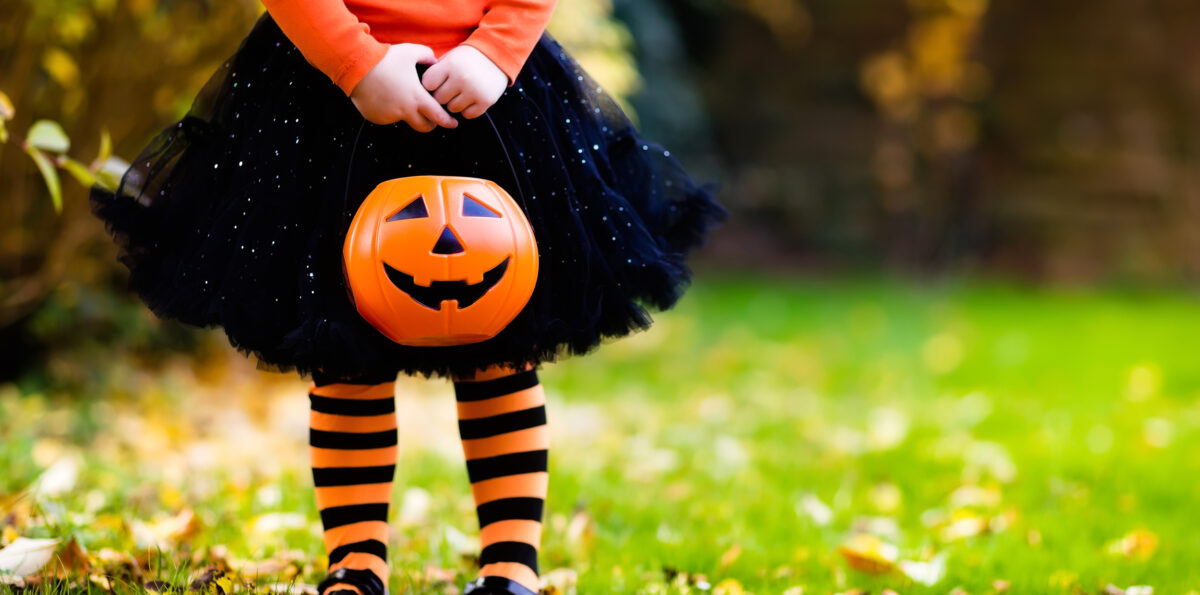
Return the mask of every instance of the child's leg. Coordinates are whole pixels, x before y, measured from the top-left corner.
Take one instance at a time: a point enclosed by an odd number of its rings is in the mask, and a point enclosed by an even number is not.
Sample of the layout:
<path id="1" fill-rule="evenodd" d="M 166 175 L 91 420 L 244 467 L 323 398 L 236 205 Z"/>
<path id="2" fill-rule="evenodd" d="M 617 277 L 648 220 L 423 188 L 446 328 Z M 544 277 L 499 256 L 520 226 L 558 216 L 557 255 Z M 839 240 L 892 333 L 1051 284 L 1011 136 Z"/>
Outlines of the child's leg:
<path id="1" fill-rule="evenodd" d="M 354 384 L 324 382 L 320 375 L 314 375 L 314 385 L 310 389 L 310 452 L 317 502 L 324 528 L 324 541 L 330 564 L 330 573 L 320 589 L 324 595 L 336 593 L 358 593 L 362 595 L 383 595 L 387 584 L 388 568 L 386 551 L 388 531 L 387 519 L 397 452 L 397 427 L 394 398 L 394 380 L 363 379 Z"/>
<path id="2" fill-rule="evenodd" d="M 549 435 L 546 421 L 544 393 L 533 370 L 514 373 L 510 370 L 493 369 L 477 374 L 472 380 L 456 379 L 455 384 L 460 432 L 481 531 L 481 576 L 509 579 L 535 592 L 539 589 L 537 558 L 548 479 L 547 466 Z"/>

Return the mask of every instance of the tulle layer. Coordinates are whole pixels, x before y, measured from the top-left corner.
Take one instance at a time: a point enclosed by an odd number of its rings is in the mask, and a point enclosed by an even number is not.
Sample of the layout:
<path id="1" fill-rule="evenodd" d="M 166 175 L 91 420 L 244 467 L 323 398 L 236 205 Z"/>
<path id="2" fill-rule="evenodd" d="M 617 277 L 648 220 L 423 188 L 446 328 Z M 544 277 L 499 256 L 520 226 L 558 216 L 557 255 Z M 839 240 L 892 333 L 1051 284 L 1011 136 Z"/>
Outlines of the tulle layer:
<path id="1" fill-rule="evenodd" d="M 233 345 L 270 367 L 346 378 L 403 373 L 432 375 L 463 374 L 492 365 L 533 365 L 593 349 L 603 338 L 621 336 L 651 324 L 646 307 L 665 309 L 675 303 L 691 277 L 684 258 L 723 214 L 708 188 L 697 185 L 665 149 L 641 138 L 620 109 L 553 40 L 543 37 L 516 82 L 483 118 L 460 121 L 459 128 L 420 134 L 403 125 L 381 126 L 366 123 L 339 89 L 306 62 L 269 17 L 262 18 L 234 56 L 205 86 L 186 117 L 160 134 L 133 164 L 116 194 L 93 190 L 93 208 L 118 241 L 132 286 L 155 313 L 194 325 L 223 327 Z M 504 187 L 524 209 L 538 240 L 541 263 L 537 286 L 528 305 L 504 331 L 486 342 L 454 347 L 406 347 L 390 342 L 357 314 L 345 288 L 340 251 L 350 221 L 361 200 L 383 180 L 422 173 L 489 178 Z"/>

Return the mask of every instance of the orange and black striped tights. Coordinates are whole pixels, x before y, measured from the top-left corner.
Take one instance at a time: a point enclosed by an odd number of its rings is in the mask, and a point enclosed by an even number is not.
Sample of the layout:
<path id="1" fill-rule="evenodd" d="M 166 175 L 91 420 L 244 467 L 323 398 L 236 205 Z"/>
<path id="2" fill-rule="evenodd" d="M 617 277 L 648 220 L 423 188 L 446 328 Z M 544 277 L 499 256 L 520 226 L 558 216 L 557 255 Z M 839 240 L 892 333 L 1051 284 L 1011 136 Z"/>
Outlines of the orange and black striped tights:
<path id="1" fill-rule="evenodd" d="M 480 577 L 467 593 L 537 593 L 539 580 L 537 561 L 547 483 L 548 430 L 546 422 L 544 393 L 534 370 L 515 372 L 505 369 L 489 369 L 469 379 L 455 378 L 459 430 L 481 532 Z M 397 453 L 397 423 L 394 396 L 394 378 L 356 379 L 353 383 L 324 380 L 318 373 L 310 390 L 310 452 L 317 503 L 324 529 L 324 539 L 331 571 L 320 587 L 321 595 L 381 595 L 386 592 L 388 565 L 387 560 L 388 512 Z"/>

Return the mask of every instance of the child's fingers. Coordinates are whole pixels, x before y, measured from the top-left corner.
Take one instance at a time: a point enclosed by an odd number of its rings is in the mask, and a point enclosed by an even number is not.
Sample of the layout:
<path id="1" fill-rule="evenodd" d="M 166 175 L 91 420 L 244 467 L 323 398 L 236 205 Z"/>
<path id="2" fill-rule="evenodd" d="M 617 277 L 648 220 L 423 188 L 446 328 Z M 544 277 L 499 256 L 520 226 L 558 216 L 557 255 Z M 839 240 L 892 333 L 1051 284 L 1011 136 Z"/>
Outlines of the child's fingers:
<path id="1" fill-rule="evenodd" d="M 439 89 L 448 80 L 450 73 L 448 68 L 439 68 L 436 64 L 427 69 L 421 79 L 422 84 L 426 90 L 432 92 Z"/>
<path id="2" fill-rule="evenodd" d="M 403 119 L 412 128 L 418 132 L 427 133 L 435 129 L 438 126 L 426 116 L 418 112 L 416 112 Z"/>
<path id="3" fill-rule="evenodd" d="M 402 44 L 410 47 L 412 57 L 417 64 L 434 65 L 437 61 L 435 54 L 431 48 L 427 46 L 419 44 L 413 44 Z"/>
<path id="4" fill-rule="evenodd" d="M 424 95 L 418 99 L 417 110 L 420 114 L 427 118 L 435 124 L 448 128 L 453 128 L 457 127 L 458 123 L 431 95 Z"/>
<path id="5" fill-rule="evenodd" d="M 446 105 L 456 98 L 461 96 L 461 91 L 462 90 L 452 85 L 444 84 L 433 93 L 433 98 L 441 105 Z"/>
<path id="6" fill-rule="evenodd" d="M 482 102 L 475 102 L 461 112 L 464 118 L 471 119 L 478 118 L 484 114 L 490 105 Z"/>
<path id="7" fill-rule="evenodd" d="M 473 98 L 469 97 L 467 93 L 461 93 L 448 103 L 446 105 L 446 109 L 450 112 L 455 113 L 462 112 L 475 102 Z"/>

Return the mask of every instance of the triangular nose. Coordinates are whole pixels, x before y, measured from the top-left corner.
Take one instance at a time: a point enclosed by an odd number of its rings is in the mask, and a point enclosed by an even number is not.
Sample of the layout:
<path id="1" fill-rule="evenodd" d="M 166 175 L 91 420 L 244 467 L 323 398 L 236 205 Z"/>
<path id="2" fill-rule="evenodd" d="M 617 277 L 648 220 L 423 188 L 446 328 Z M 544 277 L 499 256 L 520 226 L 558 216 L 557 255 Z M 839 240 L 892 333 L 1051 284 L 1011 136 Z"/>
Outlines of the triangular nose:
<path id="1" fill-rule="evenodd" d="M 459 239 L 448 226 L 444 226 L 440 236 L 432 251 L 434 254 L 447 255 L 461 253 L 465 251 Z"/>

